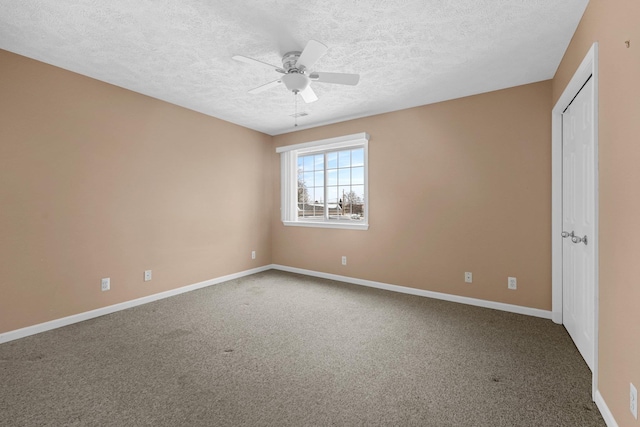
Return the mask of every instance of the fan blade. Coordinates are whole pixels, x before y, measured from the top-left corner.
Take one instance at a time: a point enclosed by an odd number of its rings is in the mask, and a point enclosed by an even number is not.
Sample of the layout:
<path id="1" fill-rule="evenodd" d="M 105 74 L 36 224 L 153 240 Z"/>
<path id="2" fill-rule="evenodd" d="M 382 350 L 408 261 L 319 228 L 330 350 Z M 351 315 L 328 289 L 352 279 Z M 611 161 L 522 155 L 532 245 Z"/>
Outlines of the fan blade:
<path id="1" fill-rule="evenodd" d="M 303 70 L 305 69 L 309 69 L 319 58 L 325 54 L 328 49 L 326 46 L 319 42 L 314 40 L 309 40 L 306 46 L 302 52 L 296 63 L 296 68 Z"/>
<path id="2" fill-rule="evenodd" d="M 260 86 L 248 91 L 248 93 L 253 94 L 255 94 L 260 93 L 278 85 L 282 83 L 282 81 L 278 79 L 278 80 L 273 81 Z"/>
<path id="3" fill-rule="evenodd" d="M 282 73 L 286 73 L 284 69 L 281 68 L 268 63 L 251 58 L 240 55 L 236 55 L 231 58 L 237 61 L 249 64 L 257 64 L 275 69 L 275 71 Z"/>
<path id="4" fill-rule="evenodd" d="M 359 81 L 360 76 L 356 74 L 338 73 L 322 72 L 314 72 L 309 74 L 309 78 L 314 81 L 326 83 L 340 84 L 347 85 L 356 85 Z"/>
<path id="5" fill-rule="evenodd" d="M 312 86 L 307 86 L 305 89 L 299 92 L 305 103 L 310 103 L 314 102 L 318 100 L 317 96 L 311 87 Z"/>

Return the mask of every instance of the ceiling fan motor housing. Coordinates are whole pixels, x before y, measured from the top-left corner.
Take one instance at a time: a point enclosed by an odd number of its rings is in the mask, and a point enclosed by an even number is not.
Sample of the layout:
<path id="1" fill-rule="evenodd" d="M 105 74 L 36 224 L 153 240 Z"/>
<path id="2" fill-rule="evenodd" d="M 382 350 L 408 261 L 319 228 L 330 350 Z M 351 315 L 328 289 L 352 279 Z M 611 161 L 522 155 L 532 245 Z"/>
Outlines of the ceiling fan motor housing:
<path id="1" fill-rule="evenodd" d="M 288 72 L 291 70 L 297 70 L 296 64 L 301 54 L 301 52 L 299 51 L 290 51 L 292 52 L 288 52 L 283 56 L 282 61 L 284 70 Z"/>

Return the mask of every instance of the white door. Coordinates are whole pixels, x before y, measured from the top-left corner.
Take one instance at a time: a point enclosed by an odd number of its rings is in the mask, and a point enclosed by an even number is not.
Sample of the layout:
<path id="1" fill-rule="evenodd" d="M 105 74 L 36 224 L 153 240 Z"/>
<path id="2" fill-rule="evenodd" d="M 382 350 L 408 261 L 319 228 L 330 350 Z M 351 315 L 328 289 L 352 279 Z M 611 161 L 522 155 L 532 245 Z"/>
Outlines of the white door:
<path id="1" fill-rule="evenodd" d="M 594 112 L 593 103 L 593 78 L 589 79 L 563 114 L 562 122 L 563 132 L 563 206 L 563 323 L 589 367 L 593 371 L 594 358 L 595 302 L 595 254 L 593 242 L 595 227 L 595 153 L 593 129 Z"/>

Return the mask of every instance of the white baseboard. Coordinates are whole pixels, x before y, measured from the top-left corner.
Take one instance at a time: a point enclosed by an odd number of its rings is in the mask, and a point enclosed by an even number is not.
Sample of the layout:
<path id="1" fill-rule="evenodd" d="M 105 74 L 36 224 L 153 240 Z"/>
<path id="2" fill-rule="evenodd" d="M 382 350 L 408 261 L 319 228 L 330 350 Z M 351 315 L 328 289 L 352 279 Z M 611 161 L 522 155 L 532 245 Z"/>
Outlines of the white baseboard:
<path id="1" fill-rule="evenodd" d="M 0 344 L 32 335 L 58 328 L 105 315 L 151 302 L 188 292 L 217 284 L 242 277 L 272 269 L 271 265 L 264 266 L 208 280 L 190 285 L 132 300 L 62 318 L 4 333 L 0 333 Z"/>
<path id="2" fill-rule="evenodd" d="M 595 402 L 605 422 L 608 427 L 619 427 L 613 416 L 602 396 L 598 390 L 596 390 L 595 398 Z"/>
<path id="3" fill-rule="evenodd" d="M 384 283 L 332 274 L 303 269 L 274 264 L 273 263 L 272 268 L 278 270 L 344 282 L 381 289 L 442 300 L 487 308 L 548 319 L 552 318 L 551 311 L 544 310 L 509 304 L 454 295 L 430 291 Z"/>
<path id="4" fill-rule="evenodd" d="M 521 314 L 548 319 L 552 319 L 552 313 L 549 311 L 514 305 L 418 289 L 332 274 L 274 264 L 272 264 L 220 277 L 121 303 L 93 310 L 4 333 L 0 333 L 0 344 L 50 330 L 98 317 L 151 302 L 188 292 L 242 277 L 273 269 L 333 280 L 408 294 L 443 300 Z"/>

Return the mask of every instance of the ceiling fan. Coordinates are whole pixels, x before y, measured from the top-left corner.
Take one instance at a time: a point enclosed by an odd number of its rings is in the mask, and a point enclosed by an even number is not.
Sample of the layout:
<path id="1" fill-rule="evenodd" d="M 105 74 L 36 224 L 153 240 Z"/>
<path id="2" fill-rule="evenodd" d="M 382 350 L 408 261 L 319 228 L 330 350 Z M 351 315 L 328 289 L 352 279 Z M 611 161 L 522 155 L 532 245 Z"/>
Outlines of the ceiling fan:
<path id="1" fill-rule="evenodd" d="M 236 55 L 232 57 L 234 60 L 250 64 L 257 64 L 269 67 L 273 69 L 277 72 L 283 74 L 280 78 L 250 90 L 249 93 L 256 94 L 264 91 L 284 83 L 287 89 L 291 91 L 295 94 L 299 93 L 306 103 L 310 103 L 319 100 L 309 83 L 313 81 L 316 82 L 349 85 L 356 85 L 359 80 L 359 74 L 336 73 L 313 71 L 311 67 L 319 58 L 325 54 L 328 49 L 325 45 L 315 40 L 310 40 L 302 52 L 298 51 L 292 51 L 285 54 L 282 59 L 282 67 L 278 67 L 255 59 L 240 55 Z"/>

